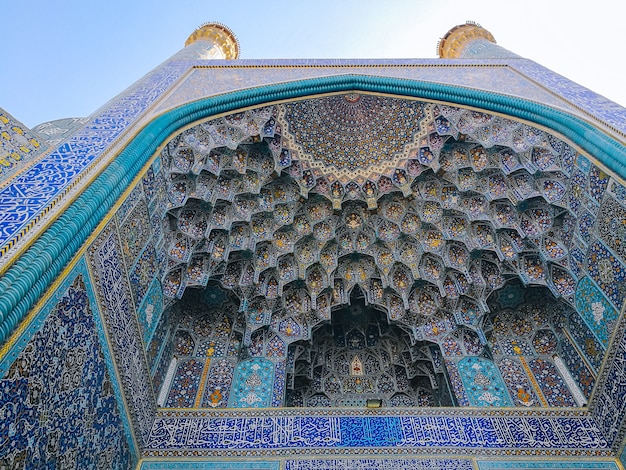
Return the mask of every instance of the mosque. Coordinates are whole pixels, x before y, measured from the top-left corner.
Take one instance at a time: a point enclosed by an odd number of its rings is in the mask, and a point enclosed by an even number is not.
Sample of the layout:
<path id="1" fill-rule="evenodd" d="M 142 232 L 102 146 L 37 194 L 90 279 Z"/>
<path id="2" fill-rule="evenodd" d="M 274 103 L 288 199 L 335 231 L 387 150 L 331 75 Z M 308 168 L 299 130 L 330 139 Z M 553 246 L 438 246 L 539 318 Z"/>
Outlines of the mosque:
<path id="1" fill-rule="evenodd" d="M 0 115 L 0 469 L 49 469 L 408 470 L 586 469 L 623 470 L 626 429 L 626 109 L 502 47 L 486 29 L 472 21 L 452 28 L 438 43 L 438 59 L 366 60 L 239 60 L 239 43 L 227 26 L 206 23 L 191 34 L 183 49 L 87 118 L 62 119 L 29 129 L 3 109 Z"/>

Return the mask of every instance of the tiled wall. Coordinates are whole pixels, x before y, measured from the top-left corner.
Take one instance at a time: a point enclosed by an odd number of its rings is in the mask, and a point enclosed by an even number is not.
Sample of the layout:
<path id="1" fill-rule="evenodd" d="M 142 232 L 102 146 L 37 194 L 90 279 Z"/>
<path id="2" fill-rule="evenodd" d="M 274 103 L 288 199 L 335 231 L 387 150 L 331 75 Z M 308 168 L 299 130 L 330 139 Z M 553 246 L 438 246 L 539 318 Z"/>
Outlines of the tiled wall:
<path id="1" fill-rule="evenodd" d="M 0 388 L 0 468 L 127 468 L 138 458 L 120 397 L 120 389 L 108 348 L 97 302 L 85 262 L 81 259 L 67 275 L 55 294 L 42 308 L 38 318 L 24 335 L 24 341 L 15 348 L 17 357 L 12 361 L 12 353 L 3 359 Z"/>

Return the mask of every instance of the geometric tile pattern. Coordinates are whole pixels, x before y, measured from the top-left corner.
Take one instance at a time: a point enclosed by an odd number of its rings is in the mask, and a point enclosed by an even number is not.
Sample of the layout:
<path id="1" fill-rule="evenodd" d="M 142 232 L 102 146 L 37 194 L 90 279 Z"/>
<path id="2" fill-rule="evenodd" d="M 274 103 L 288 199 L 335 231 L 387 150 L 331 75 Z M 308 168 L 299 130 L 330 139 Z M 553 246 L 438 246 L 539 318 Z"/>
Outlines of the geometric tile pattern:
<path id="1" fill-rule="evenodd" d="M 624 427 L 624 421 L 626 416 L 626 322 L 623 316 L 616 329 L 614 341 L 611 348 L 606 355 L 607 366 L 603 369 L 602 374 L 598 379 L 599 385 L 589 407 L 595 420 L 606 439 L 615 449 L 619 447 L 626 431 Z"/>
<path id="2" fill-rule="evenodd" d="M 581 317 L 577 312 L 572 312 L 568 318 L 568 330 L 578 349 L 583 355 L 594 371 L 599 371 L 601 367 L 603 358 L 604 358 L 606 349 L 598 340 Z"/>
<path id="3" fill-rule="evenodd" d="M 156 256 L 152 244 L 148 243 L 148 244 L 137 260 L 135 266 L 130 270 L 129 279 L 134 296 L 136 310 L 138 310 L 143 301 L 148 289 L 154 281 L 157 274 Z"/>
<path id="4" fill-rule="evenodd" d="M 128 267 L 133 266 L 137 257 L 145 245 L 150 233 L 147 229 L 150 225 L 148 219 L 146 204 L 144 199 L 140 198 L 137 204 L 129 214 L 127 218 L 122 223 L 120 219 L 120 233 L 123 244 L 123 250 Z M 132 192 L 141 195 L 141 186 L 137 186 L 136 190 Z"/>
<path id="5" fill-rule="evenodd" d="M 275 374 L 273 384 L 272 397 L 270 407 L 280 407 L 284 405 L 285 401 L 285 383 L 286 379 L 285 372 L 286 365 L 285 361 L 275 362 Z"/>
<path id="6" fill-rule="evenodd" d="M 297 344 L 290 353 L 296 353 L 294 362 L 286 370 L 289 376 L 293 377 L 294 383 L 288 385 L 287 406 L 351 406 L 364 407 L 368 399 L 381 400 L 383 407 L 406 406 L 433 406 L 450 404 L 450 397 L 443 398 L 448 392 L 441 392 L 442 400 L 436 400 L 432 389 L 447 390 L 444 379 L 435 377 L 431 356 L 425 353 L 423 348 L 413 344 L 406 332 L 395 325 L 388 325 L 382 312 L 365 306 L 363 300 L 352 299 L 349 307 L 335 311 L 331 322 L 318 328 L 315 332 L 311 344 Z"/>
<path id="7" fill-rule="evenodd" d="M 407 158 L 409 153 L 407 142 L 416 142 L 428 133 L 425 125 L 428 109 L 422 102 L 395 99 L 389 99 L 353 93 L 345 96 L 331 96 L 318 100 L 305 100 L 286 104 L 279 120 L 287 123 L 289 128 L 285 135 L 290 141 L 293 157 L 306 162 L 323 173 L 326 166 L 333 167 L 332 174 L 351 175 L 355 173 L 367 176 L 372 171 L 378 171 L 386 165 L 394 168 L 396 163 L 390 164 L 390 157 Z M 308 123 L 312 121 L 324 124 L 312 128 Z M 362 148 L 367 148 L 369 152 L 362 152 Z M 368 119 L 363 118 L 367 112 Z"/>
<path id="8" fill-rule="evenodd" d="M 459 369 L 456 362 L 449 359 L 445 359 L 445 364 L 450 381 L 453 392 L 456 398 L 457 402 L 459 406 L 469 406 L 470 404 L 469 399 L 459 372 Z"/>
<path id="9" fill-rule="evenodd" d="M 161 323 L 157 329 L 157 333 L 163 332 L 163 336 L 156 334 L 149 350 L 150 355 L 148 359 L 152 361 L 151 366 L 153 390 L 158 391 L 161 389 L 167 373 L 170 363 L 160 358 L 171 357 L 173 349 L 173 345 L 170 339 L 170 332 L 166 325 Z M 151 346 L 158 341 L 159 341 L 157 346 Z M 162 336 L 163 340 L 159 340 Z"/>
<path id="10" fill-rule="evenodd" d="M 503 433 L 507 430 L 512 433 L 518 432 L 518 434 L 514 436 L 514 442 L 520 442 L 519 436 L 526 437 L 526 440 L 520 439 L 530 448 L 543 448 L 542 446 L 548 448 L 552 445 L 561 445 L 566 441 L 558 440 L 563 438 L 562 434 L 564 434 L 562 428 L 559 429 L 559 423 L 552 429 L 554 432 L 552 436 L 549 431 L 545 431 L 552 425 L 540 420 L 543 418 L 539 418 L 539 422 L 537 421 L 528 420 L 521 426 L 517 428 L 516 427 L 514 422 L 507 422 L 506 425 L 495 425 L 496 428 Z M 339 427 L 340 430 L 345 433 L 350 433 L 350 438 L 352 438 L 354 433 L 355 435 L 359 435 L 359 431 L 368 431 L 360 434 L 361 437 L 354 440 L 346 439 L 347 447 L 362 445 L 367 449 L 373 442 L 377 442 L 375 436 L 377 431 L 382 431 L 381 436 L 395 438 L 398 436 L 398 427 L 391 423 L 387 419 L 383 418 L 378 420 L 374 419 L 365 419 L 360 421 L 367 421 L 367 423 L 358 423 L 356 419 L 351 421 L 347 419 L 342 420 Z M 410 422 L 403 422 L 401 428 L 404 433 L 405 425 L 408 426 L 414 425 L 414 429 L 420 429 L 420 431 L 430 431 L 434 432 L 435 427 L 440 430 L 443 429 L 446 431 L 457 432 L 457 430 L 463 429 L 463 432 L 469 432 L 473 431 L 478 433 L 479 428 L 481 432 L 489 433 L 489 426 L 483 426 L 486 422 L 481 424 L 481 426 L 473 426 L 470 424 L 467 426 L 457 426 L 456 429 L 453 425 L 447 426 L 448 422 L 438 423 L 435 425 L 426 421 L 421 421 L 417 424 Z M 597 202 L 601 201 L 603 195 L 608 183 L 608 179 L 604 175 L 597 172 L 594 173 L 596 167 L 592 165 L 591 170 L 587 169 L 585 173 L 589 175 L 589 180 L 588 185 L 591 195 Z M 112 336 L 118 341 L 119 336 L 125 334 L 115 330 L 121 329 L 125 326 L 130 326 L 130 328 L 136 330 L 133 334 L 138 337 L 139 337 L 138 329 L 133 322 L 133 317 L 131 314 L 130 318 L 125 318 L 126 322 L 123 321 L 119 318 L 112 319 L 107 317 L 107 325 L 109 333 Z M 108 279 L 102 279 L 106 276 L 103 276 L 104 269 L 97 270 L 99 268 L 103 268 L 103 266 L 97 266 L 97 261 L 92 264 L 95 266 L 97 282 L 99 283 L 99 293 L 102 297 L 104 291 L 110 288 L 115 291 L 116 287 L 113 283 L 107 284 L 115 277 L 113 276 Z M 141 246 L 145 245 L 145 240 L 142 240 L 142 242 L 135 245 L 127 245 L 128 250 L 125 254 L 128 258 L 128 263 L 129 267 L 133 264 L 138 252 L 141 251 Z M 292 425 L 293 423 L 286 422 L 285 424 L 272 429 L 271 434 L 274 439 L 280 440 L 282 438 L 280 433 L 285 432 L 285 429 L 292 430 L 296 428 Z M 139 307 L 141 303 L 141 299 L 145 296 L 145 291 L 153 278 L 152 275 L 146 278 L 148 282 L 143 282 L 143 291 L 134 290 L 136 303 L 135 307 Z M 606 445 L 598 441 L 594 441 L 593 436 L 587 440 L 589 436 L 585 435 L 580 443 L 574 444 L 574 446 L 578 445 L 586 448 L 584 449 L 595 447 L 590 444 L 593 440 L 600 449 L 604 449 Z M 529 260 L 522 260 L 527 268 L 525 272 L 527 275 L 536 273 L 538 265 L 536 260 L 527 259 Z M 574 430 L 585 429 L 593 434 L 595 430 L 592 422 L 585 422 L 584 425 L 579 426 L 575 425 L 581 423 L 576 423 L 572 426 L 568 427 L 568 431 Z M 115 358 L 118 363 L 119 368 L 121 363 L 122 367 L 128 364 L 119 358 L 124 356 L 124 352 L 119 349 L 121 342 L 118 344 L 114 344 L 113 347 L 115 351 Z M 624 297 L 622 293 L 616 298 L 610 294 L 613 291 L 607 291 L 604 286 L 601 285 L 602 288 L 614 304 L 619 308 L 621 305 Z M 533 433 L 533 437 L 545 438 L 539 445 L 535 442 L 531 442 L 533 438 L 524 433 L 525 425 L 528 429 L 532 428 L 540 434 Z M 560 247 L 554 248 L 553 244 L 547 244 L 543 248 L 549 247 L 541 252 L 544 255 L 552 253 L 553 254 L 558 255 Z M 606 276 L 606 270 L 602 271 L 598 274 L 590 264 L 589 269 L 591 277 L 599 283 L 598 278 L 600 277 Z M 134 354 L 142 357 L 140 349 L 135 346 L 131 340 L 130 351 L 126 353 L 126 359 Z M 130 295 L 131 289 L 127 285 L 125 289 L 125 293 L 117 298 L 121 306 L 122 298 L 129 299 L 130 304 L 133 304 Z M 104 310 L 106 308 L 110 310 L 104 314 L 106 315 L 110 314 L 114 309 L 111 305 L 110 299 L 105 299 L 102 303 Z M 441 438 L 438 442 L 447 442 L 449 446 L 451 442 L 454 445 L 459 444 L 455 434 L 455 437 L 446 441 L 446 438 Z M 578 103 L 587 99 L 583 93 L 580 93 L 573 97 L 574 101 Z M 99 255 L 108 263 L 114 261 L 108 255 L 107 253 L 100 252 Z M 142 428 L 141 423 L 144 422 L 144 430 L 145 428 L 145 424 L 151 420 L 149 419 L 144 419 L 143 421 L 135 416 L 135 423 L 139 422 L 139 428 Z M 254 431 L 260 429 L 256 426 L 260 423 L 256 422 L 251 424 L 250 428 L 254 434 Z M 430 444 L 432 436 L 425 433 L 426 437 L 420 443 L 427 442 Z M 128 377 L 131 373 L 131 371 L 122 371 L 123 379 L 128 380 Z M 461 318 L 467 319 L 471 325 L 473 319 L 471 313 Z M 139 391 L 140 399 L 146 397 L 144 391 L 139 386 Z M 124 277 L 124 273 L 119 270 L 117 266 L 114 266 L 113 269 L 117 274 L 121 272 L 121 276 L 117 277 Z M 550 198 L 556 194 L 558 197 L 558 187 L 556 192 L 550 193 L 546 192 L 545 194 Z M 592 219 L 593 215 L 587 212 L 590 216 L 587 220 L 589 221 L 588 225 L 590 226 L 594 223 Z M 129 305 L 125 305 L 124 308 L 126 312 L 132 312 L 132 307 Z M 145 372 L 146 367 L 140 367 L 133 372 Z M 612 377 L 612 380 L 623 376 L 623 370 L 620 370 L 617 377 Z M 595 202 L 590 200 L 586 202 L 588 211 L 595 212 L 589 208 L 589 203 Z M 187 427 L 181 426 L 185 430 L 197 430 L 198 428 Z M 23 207 L 27 207 L 32 201 L 24 201 Z M 560 287 L 568 288 L 570 283 L 566 282 Z M 321 227 L 317 234 L 323 234 L 324 227 Z M 124 388 L 128 398 L 129 391 L 128 387 Z M 174 442 L 176 438 L 182 437 L 179 433 L 177 437 L 172 439 L 170 442 Z M 420 441 L 416 437 L 413 441 L 408 440 L 413 443 Z M 6 233 L 15 234 L 15 230 L 10 230 Z M 263 434 L 261 439 L 267 439 L 267 434 Z M 548 77 L 547 80 L 552 80 L 546 73 L 543 78 Z M 120 253 L 118 252 L 115 256 L 120 260 Z M 545 435 L 541 435 L 541 432 L 545 432 L 548 436 L 547 440 Z M 505 440 L 498 442 L 498 446 L 501 446 Z M 401 445 L 406 445 L 407 440 L 403 440 Z M 169 423 L 173 427 L 180 423 Z M 608 108 L 599 110 L 602 112 L 606 112 Z M 609 247 L 615 251 L 617 251 L 613 245 Z M 311 425 L 311 423 L 305 423 L 303 427 Z M 126 116 L 130 116 L 132 112 L 128 111 Z M 253 439 L 252 441 L 247 440 L 246 442 L 258 442 Z M 616 416 L 623 418 L 623 413 Z M 49 187 L 54 189 L 52 182 Z M 293 441 L 297 442 L 300 435 Z M 618 113 L 616 111 L 613 116 L 616 117 Z M 581 233 L 581 236 L 586 237 L 587 235 Z M 620 278 L 619 282 L 623 283 L 623 279 Z M 616 383 L 609 380 L 609 383 L 614 384 Z M 138 107 L 146 102 L 138 104 L 137 107 Z M 120 125 L 123 129 L 125 123 Z M 552 187 L 548 189 L 553 189 L 553 185 L 547 185 Z M 224 439 L 222 443 L 227 441 L 229 439 Z M 95 259 L 93 252 L 91 257 Z M 117 136 L 119 134 L 115 134 L 112 138 Z M 564 170 L 566 171 L 566 165 L 564 165 Z M 555 251 L 549 251 L 549 249 L 554 249 Z M 135 408 L 134 412 L 136 415 L 137 411 Z M 296 444 L 295 447 L 297 447 L 301 444 Z M 5 226 L 0 226 L 1 230 Z M 119 241 L 117 244 L 119 249 Z M 104 247 L 104 243 L 100 246 Z M 562 293 L 566 291 L 558 291 Z M 188 433 L 185 437 L 189 437 Z M 576 437 L 580 438 L 580 434 Z M 194 440 L 193 436 L 190 440 Z M 468 447 L 472 447 L 472 445 L 468 445 Z M 403 435 L 404 439 L 407 436 Z M 567 445 L 572 445 L 571 442 Z M 568 422 L 567 425 L 572 424 Z M 205 446 L 206 448 L 206 442 L 204 442 Z M 103 240 L 99 240 L 100 243 Z M 104 265 L 104 262 L 100 264 Z M 118 338 L 115 338 L 117 334 Z M 604 421 L 603 424 L 607 424 Z M 585 446 L 589 445 L 589 447 L 585 447 Z M 528 451 L 526 448 L 524 451 Z M 144 433 L 143 432 L 145 438 L 145 431 Z M 609 242 L 606 243 L 610 245 Z M 280 441 L 284 443 L 285 441 Z M 242 422 L 240 423 L 247 424 Z M 275 445 L 276 440 L 274 442 Z"/>
<path id="11" fill-rule="evenodd" d="M 570 307 L 550 298 L 545 290 L 539 289 L 528 290 L 527 297 L 528 301 L 513 310 L 501 310 L 492 318 L 493 330 L 490 334 L 491 351 L 495 358 L 514 403 L 519 406 L 577 406 L 565 380 L 553 362 L 557 356 L 561 358 L 566 344 L 571 346 L 566 350 L 571 357 L 565 359 L 565 365 L 576 368 L 568 371 L 581 382 L 570 385 L 574 391 L 578 387 L 588 390 L 593 387 L 594 378 L 587 369 L 577 348 L 572 347 L 569 339 L 571 335 L 577 339 L 589 332 L 577 313 Z M 567 323 L 565 315 L 566 311 L 576 323 Z M 593 338 L 589 350 L 593 349 L 595 338 Z M 579 324 L 584 328 L 582 332 Z M 497 311 L 494 305 L 492 310 Z"/>
<path id="12" fill-rule="evenodd" d="M 157 279 L 154 279 L 148 287 L 147 291 L 143 300 L 137 311 L 139 323 L 142 330 L 142 337 L 147 349 L 150 344 L 158 325 L 163 308 L 163 302 L 161 285 Z"/>
<path id="13" fill-rule="evenodd" d="M 538 128 L 494 115 L 450 106 L 358 93 L 346 93 L 248 110 L 199 123 L 172 137 L 160 154 L 167 195 L 163 242 L 155 246 L 162 273 L 164 298 L 181 299 L 187 288 L 206 287 L 210 280 L 218 280 L 224 290 L 237 293 L 245 327 L 242 344 L 255 357 L 268 357 L 278 343 L 289 344 L 308 339 L 341 307 L 352 306 L 351 292 L 362 291 L 366 302 L 385 312 L 389 323 L 401 325 L 411 336 L 411 342 L 431 341 L 440 345 L 447 356 L 478 356 L 486 335 L 481 326 L 489 309 L 486 298 L 506 286 L 505 279 L 518 277 L 519 294 L 532 285 L 544 285 L 551 296 L 572 303 L 578 278 L 570 268 L 570 248 L 575 227 L 585 243 L 591 243 L 598 199 L 582 200 L 568 181 L 578 152 L 561 139 Z M 287 366 L 286 375 L 299 375 L 328 393 L 294 397 L 294 403 L 305 406 L 327 406 L 355 382 L 357 394 L 376 390 L 370 377 L 341 379 L 336 376 L 315 377 L 301 367 L 296 374 Z M 581 156 L 575 183 L 586 192 L 593 172 L 597 199 L 609 182 Z M 475 406 L 479 396 L 506 406 L 513 404 L 501 379 L 498 386 L 466 400 Z M 545 340 L 556 348 L 556 333 L 546 330 L 519 343 L 526 357 Z M 383 109 L 391 112 L 390 123 L 412 116 L 399 137 L 377 121 Z M 465 404 L 463 385 L 472 375 L 456 375 L 451 360 L 448 372 L 459 404 Z M 477 341 L 455 350 L 463 330 L 471 331 Z M 157 192 L 150 182 L 160 173 L 153 170 L 144 186 L 151 195 Z M 364 396 L 340 398 L 341 406 L 357 403 Z M 298 383 L 296 378 L 287 383 L 287 403 Z M 502 292 L 502 301 L 515 302 L 516 291 Z M 526 398 L 531 391 L 507 384 Z M 353 354 L 350 358 L 358 365 L 362 355 Z M 354 152 L 361 144 L 367 152 Z M 405 407 L 411 400 L 397 401 Z"/>
<path id="14" fill-rule="evenodd" d="M 193 407 L 224 408 L 228 404 L 234 372 L 241 349 L 241 329 L 237 322 L 237 313 L 233 304 L 224 297 L 221 303 L 209 306 L 203 302 L 207 297 L 206 292 L 204 296 L 192 297 L 178 304 L 175 308 L 167 309 L 161 317 L 169 319 L 172 325 L 172 337 L 162 340 L 172 345 L 173 349 L 166 349 L 161 353 L 159 370 L 167 369 L 173 357 L 177 358 L 178 363 L 176 372 L 167 392 L 166 407 Z M 217 287 L 215 292 L 222 292 Z"/>
<path id="15" fill-rule="evenodd" d="M 211 360 L 211 368 L 207 376 L 207 382 L 205 386 L 205 391 L 202 404 L 203 407 L 225 407 L 228 402 L 235 363 L 233 359 L 217 358 Z"/>
<path id="16" fill-rule="evenodd" d="M 554 93 L 578 107 L 589 111 L 593 114 L 595 122 L 600 123 L 604 123 L 626 133 L 626 112 L 623 107 L 618 105 L 606 98 L 592 91 L 565 78 L 533 61 L 522 60 L 510 65 L 518 71 L 532 80 L 549 89 Z"/>
<path id="17" fill-rule="evenodd" d="M 185 361 L 179 361 L 165 406 L 168 407 L 178 408 L 193 407 L 198 389 L 199 383 L 202 376 L 202 370 L 204 366 L 204 361 L 192 359 Z"/>
<path id="18" fill-rule="evenodd" d="M 507 386 L 510 395 L 513 399 L 515 406 L 540 406 L 539 400 L 525 372 L 518 359 L 511 357 L 505 357 L 499 361 L 498 365 L 500 371 Z"/>
<path id="19" fill-rule="evenodd" d="M 595 375 L 591 372 L 589 368 L 582 359 L 580 354 L 568 337 L 564 337 L 561 341 L 560 345 L 562 353 L 559 355 L 564 361 L 587 400 L 590 397 L 595 383 Z"/>
<path id="20" fill-rule="evenodd" d="M 607 245 L 613 252 L 623 260 L 626 260 L 626 208 L 621 204 L 617 202 L 614 198 L 606 197 L 601 205 L 598 217 L 598 222 L 597 229 L 598 235 Z"/>
<path id="21" fill-rule="evenodd" d="M 83 273 L 76 277 L 27 346 L 13 363 L 6 377 L 0 381 L 0 468 L 108 468 L 125 469 L 131 466 L 131 458 L 115 396 L 97 333 L 94 315 L 98 314 L 87 293 L 86 280 Z"/>

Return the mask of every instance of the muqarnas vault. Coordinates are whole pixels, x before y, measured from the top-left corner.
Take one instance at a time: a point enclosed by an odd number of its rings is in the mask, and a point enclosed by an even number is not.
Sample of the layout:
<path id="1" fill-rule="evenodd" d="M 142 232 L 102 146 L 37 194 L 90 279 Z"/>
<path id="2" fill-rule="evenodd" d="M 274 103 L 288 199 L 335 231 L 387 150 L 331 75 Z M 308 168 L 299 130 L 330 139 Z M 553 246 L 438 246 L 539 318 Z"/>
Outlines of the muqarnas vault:
<path id="1" fill-rule="evenodd" d="M 239 42 L 228 28 L 212 22 L 197 29 L 180 51 L 89 118 L 59 120 L 29 129 L 5 111 L 0 112 L 0 271 L 0 465 L 6 468 L 377 469 L 622 468 L 626 409 L 626 345 L 623 306 L 626 293 L 626 147 L 626 109 L 498 46 L 488 30 L 469 22 L 451 29 L 438 44 L 440 59 L 390 60 L 239 60 Z"/>

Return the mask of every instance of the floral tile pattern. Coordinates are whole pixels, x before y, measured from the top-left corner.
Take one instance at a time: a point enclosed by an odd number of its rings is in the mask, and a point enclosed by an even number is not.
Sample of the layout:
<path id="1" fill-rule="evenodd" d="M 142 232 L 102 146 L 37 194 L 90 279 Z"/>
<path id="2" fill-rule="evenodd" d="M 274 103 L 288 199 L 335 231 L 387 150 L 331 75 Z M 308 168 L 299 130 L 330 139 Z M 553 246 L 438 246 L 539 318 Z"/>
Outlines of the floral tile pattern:
<path id="1" fill-rule="evenodd" d="M 464 384 L 465 389 L 468 395 L 470 406 L 512 406 L 511 400 L 508 394 L 507 389 L 497 368 L 491 361 L 477 357 L 467 357 L 458 362 L 458 369 Z"/>
<path id="2" fill-rule="evenodd" d="M 603 294 L 597 287 L 591 279 L 584 277 L 579 282 L 576 291 L 575 297 L 577 310 L 596 337 L 603 345 L 605 349 L 608 345 L 611 334 L 615 327 L 618 316 L 616 311 Z"/>
<path id="3" fill-rule="evenodd" d="M 590 276 L 597 284 L 605 295 L 618 311 L 621 310 L 626 294 L 626 269 L 623 262 L 611 252 L 608 249 L 603 243 L 598 241 L 591 245 L 587 254 L 587 270 Z"/>
<path id="4" fill-rule="evenodd" d="M 274 365 L 271 361 L 261 358 L 255 358 L 240 363 L 236 366 L 231 394 L 229 398 L 229 406 L 236 407 L 250 407 L 257 408 L 270 406 L 273 391 L 274 377 Z"/>
<path id="5" fill-rule="evenodd" d="M 548 402 L 550 406 L 566 406 L 575 407 L 576 403 L 571 393 L 553 363 L 547 359 L 539 358 L 529 361 L 529 366 L 537 380 L 544 396 Z"/>
<path id="6" fill-rule="evenodd" d="M 87 292 L 85 273 L 78 274 L 48 316 L 41 328 L 34 336 L 10 368 L 6 377 L 0 379 L 0 453 L 0 468 L 105 468 L 126 469 L 132 465 L 132 459 L 119 410 L 94 320 L 97 310 Z"/>

